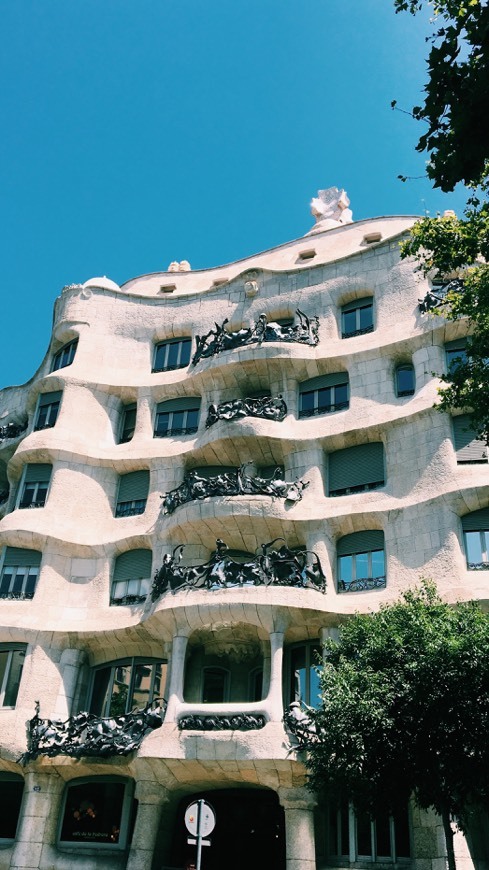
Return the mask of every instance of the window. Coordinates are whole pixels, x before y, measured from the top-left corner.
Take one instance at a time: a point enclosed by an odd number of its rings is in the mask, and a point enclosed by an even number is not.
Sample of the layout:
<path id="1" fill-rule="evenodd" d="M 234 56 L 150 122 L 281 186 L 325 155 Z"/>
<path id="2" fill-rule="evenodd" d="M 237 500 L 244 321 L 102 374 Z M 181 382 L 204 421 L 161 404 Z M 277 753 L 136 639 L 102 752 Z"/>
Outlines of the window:
<path id="1" fill-rule="evenodd" d="M 319 679 L 316 668 L 320 660 L 321 648 L 318 642 L 307 642 L 291 646 L 288 651 L 288 679 L 289 685 L 288 694 L 288 703 L 301 702 L 309 706 L 316 707 L 320 704 L 320 692 Z"/>
<path id="2" fill-rule="evenodd" d="M 129 658 L 103 665 L 94 670 L 89 710 L 94 715 L 107 718 L 123 715 L 135 709 L 140 709 L 162 697 L 166 679 L 166 662 L 162 660 L 138 658 Z"/>
<path id="3" fill-rule="evenodd" d="M 489 507 L 473 512 L 462 517 L 462 526 L 464 537 L 467 563 L 469 570 L 489 570 Z"/>
<path id="4" fill-rule="evenodd" d="M 372 820 L 368 814 L 357 815 L 347 802 L 342 802 L 340 806 L 330 806 L 328 810 L 327 833 L 327 850 L 329 860 L 341 858 L 354 862 L 364 859 L 371 861 L 395 861 L 411 858 L 408 807 L 392 816 L 383 813 Z"/>
<path id="5" fill-rule="evenodd" d="M 62 395 L 62 391 L 43 393 L 39 396 L 37 413 L 34 431 L 38 431 L 44 429 L 51 428 L 55 425 L 58 415 Z"/>
<path id="6" fill-rule="evenodd" d="M 218 667 L 203 667 L 202 686 L 202 703 L 221 703 L 227 701 L 229 697 L 229 673 L 226 669 Z"/>
<path id="7" fill-rule="evenodd" d="M 78 343 L 78 339 L 75 339 L 61 348 L 54 356 L 51 371 L 56 371 L 67 366 L 71 365 L 74 359 Z"/>
<path id="8" fill-rule="evenodd" d="M 449 374 L 454 372 L 461 364 L 465 363 L 467 359 L 466 348 L 467 343 L 465 338 L 445 343 L 445 347 L 447 370 Z"/>
<path id="9" fill-rule="evenodd" d="M 263 696 L 263 668 L 259 667 L 252 670 L 249 677 L 249 698 L 250 702 L 258 702 L 262 700 Z"/>
<path id="10" fill-rule="evenodd" d="M 415 391 L 415 376 L 414 369 L 412 364 L 404 364 L 406 365 L 401 365 L 396 368 L 395 377 L 395 385 L 397 397 L 404 397 L 413 395 Z"/>
<path id="11" fill-rule="evenodd" d="M 6 547 L 0 579 L 0 599 L 33 599 L 42 556 L 41 552 L 34 550 L 20 548 Z"/>
<path id="12" fill-rule="evenodd" d="M 52 470 L 52 464 L 28 464 L 25 469 L 23 484 L 21 488 L 21 494 L 18 506 L 20 508 L 39 508 L 45 506 Z"/>
<path id="13" fill-rule="evenodd" d="M 5 707 L 14 708 L 16 703 L 22 672 L 25 656 L 26 644 L 0 644 L 0 707 Z"/>
<path id="14" fill-rule="evenodd" d="M 199 396 L 194 398 L 183 398 L 166 401 L 157 405 L 155 422 L 154 437 L 166 437 L 192 434 L 196 432 L 198 428 L 201 400 Z"/>
<path id="15" fill-rule="evenodd" d="M 366 297 L 366 298 L 355 300 L 343 306 L 341 311 L 342 329 L 342 338 L 346 338 L 358 335 L 369 333 L 373 331 L 373 297 Z"/>
<path id="16" fill-rule="evenodd" d="M 7 845 L 15 840 L 20 812 L 21 805 L 24 786 L 24 781 L 21 776 L 13 773 L 2 772 L 0 775 L 0 846 Z"/>
<path id="17" fill-rule="evenodd" d="M 67 785 L 60 826 L 59 845 L 76 843 L 80 846 L 117 850 L 125 849 L 127 845 L 133 806 L 133 781 L 118 777 L 95 777 L 91 779 L 78 780 Z"/>
<path id="18" fill-rule="evenodd" d="M 148 549 L 136 549 L 127 551 L 116 558 L 114 569 L 111 593 L 111 604 L 119 605 L 139 603 L 145 601 L 151 585 L 152 551 Z"/>
<path id="19" fill-rule="evenodd" d="M 486 442 L 477 438 L 475 432 L 472 428 L 469 415 L 465 414 L 452 418 L 454 438 L 454 444 L 457 456 L 457 463 L 462 464 L 488 463 L 488 451 Z"/>
<path id="20" fill-rule="evenodd" d="M 347 371 L 326 375 L 311 379 L 299 385 L 299 419 L 349 408 L 349 380 Z"/>
<path id="21" fill-rule="evenodd" d="M 120 476 L 115 516 L 118 517 L 127 517 L 141 514 L 145 511 L 149 487 L 149 470 L 140 470 Z"/>
<path id="22" fill-rule="evenodd" d="M 190 337 L 178 340 L 159 343 L 155 347 L 154 359 L 152 371 L 157 372 L 169 371 L 185 367 L 190 363 L 191 343 Z"/>
<path id="23" fill-rule="evenodd" d="M 349 592 L 364 591 L 381 588 L 385 588 L 386 582 L 384 545 L 384 533 L 380 530 L 371 530 L 351 534 L 343 537 L 337 542 L 338 572 L 338 592 Z"/>
<path id="24" fill-rule="evenodd" d="M 137 408 L 137 403 L 130 403 L 122 407 L 119 439 L 119 443 L 126 443 L 132 440 L 135 431 Z"/>
<path id="25" fill-rule="evenodd" d="M 329 454 L 328 469 L 329 496 L 339 496 L 372 490 L 384 485 L 385 480 L 384 467 L 384 450 L 382 442 L 372 442 L 347 448 Z"/>

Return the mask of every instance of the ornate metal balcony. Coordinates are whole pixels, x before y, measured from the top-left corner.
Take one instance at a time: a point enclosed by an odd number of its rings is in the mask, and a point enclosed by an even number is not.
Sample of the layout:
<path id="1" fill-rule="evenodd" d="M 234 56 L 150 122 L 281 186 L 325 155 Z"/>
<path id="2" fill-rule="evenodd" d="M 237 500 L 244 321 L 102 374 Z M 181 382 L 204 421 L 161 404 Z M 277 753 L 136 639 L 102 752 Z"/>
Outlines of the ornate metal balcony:
<path id="1" fill-rule="evenodd" d="M 267 396 L 263 397 L 238 399 L 218 404 L 220 405 L 210 404 L 206 424 L 206 428 L 208 428 L 219 420 L 231 420 L 243 418 L 248 416 L 272 420 L 280 422 L 284 419 L 287 413 L 287 405 L 280 394 L 276 397 Z"/>
<path id="2" fill-rule="evenodd" d="M 312 709 L 303 703 L 293 702 L 284 713 L 283 721 L 287 731 L 293 735 L 296 741 L 294 748 L 297 750 L 308 750 L 316 744 L 319 740 L 316 728 L 311 716 Z"/>
<path id="3" fill-rule="evenodd" d="M 265 715 L 259 714 L 238 713 L 233 715 L 190 715 L 182 717 L 178 720 L 178 726 L 179 730 L 187 730 L 210 731 L 233 730 L 246 731 L 262 729 L 266 723 Z"/>
<path id="4" fill-rule="evenodd" d="M 178 487 L 162 496 L 163 500 L 163 507 L 166 513 L 171 514 L 181 505 L 194 500 L 201 500 L 207 497 L 218 496 L 267 495 L 293 502 L 301 500 L 303 491 L 309 484 L 299 479 L 290 483 L 282 479 L 280 467 L 277 467 L 271 478 L 255 477 L 246 474 L 246 464 L 235 471 L 216 475 L 206 478 L 201 476 L 195 471 L 189 471 L 185 476 L 183 483 Z"/>
<path id="5" fill-rule="evenodd" d="M 20 759 L 24 763 L 44 755 L 51 757 L 59 755 L 65 755 L 76 758 L 92 756 L 105 757 L 116 755 L 126 755 L 138 749 L 146 733 L 162 726 L 166 709 L 166 700 L 156 699 L 144 708 L 111 718 L 101 718 L 85 711 L 74 715 L 65 721 L 43 719 L 39 718 L 40 704 L 36 701 L 36 711 L 34 717 L 27 722 L 27 750 Z"/>
<path id="6" fill-rule="evenodd" d="M 378 577 L 357 579 L 350 582 L 338 581 L 338 592 L 342 593 L 364 591 L 368 591 L 376 589 L 382 589 L 386 587 L 386 576 L 382 576 Z"/>
<path id="7" fill-rule="evenodd" d="M 216 330 L 210 330 L 205 336 L 196 336 L 196 350 L 192 359 L 192 364 L 195 365 L 199 360 L 211 357 L 229 349 L 267 342 L 293 342 L 317 346 L 319 339 L 318 333 L 319 323 L 317 316 L 310 319 L 301 310 L 295 310 L 300 321 L 295 325 L 282 325 L 273 321 L 267 323 L 267 318 L 265 314 L 261 314 L 253 326 L 235 331 L 226 330 L 226 326 L 229 320 L 225 319 L 222 325 L 215 324 Z"/>
<path id="8" fill-rule="evenodd" d="M 445 304 L 448 293 L 455 292 L 460 292 L 463 288 L 464 283 L 462 279 L 455 278 L 444 282 L 437 282 L 433 283 L 432 288 L 428 291 L 423 299 L 418 299 L 418 303 L 419 311 L 423 314 L 441 308 Z"/>
<path id="9" fill-rule="evenodd" d="M 468 564 L 468 569 L 478 571 L 483 570 L 489 570 L 489 562 L 471 563 L 470 561 Z"/>
<path id="10" fill-rule="evenodd" d="M 173 592 L 183 589 L 200 589 L 213 590 L 246 585 L 272 585 L 313 589 L 324 592 L 326 588 L 326 580 L 318 555 L 305 549 L 291 550 L 284 544 L 278 551 L 271 548 L 283 538 L 278 538 L 261 546 L 261 552 L 247 562 L 237 562 L 227 554 L 228 547 L 220 538 L 216 542 L 216 551 L 208 562 L 198 566 L 186 567 L 180 565 L 184 546 L 177 546 L 171 555 L 166 555 L 162 566 L 155 574 L 151 595 L 152 601 L 155 601 L 168 590 Z"/>
<path id="11" fill-rule="evenodd" d="M 17 437 L 26 431 L 28 425 L 27 421 L 22 424 L 7 423 L 9 424 L 0 427 L 0 441 Z"/>

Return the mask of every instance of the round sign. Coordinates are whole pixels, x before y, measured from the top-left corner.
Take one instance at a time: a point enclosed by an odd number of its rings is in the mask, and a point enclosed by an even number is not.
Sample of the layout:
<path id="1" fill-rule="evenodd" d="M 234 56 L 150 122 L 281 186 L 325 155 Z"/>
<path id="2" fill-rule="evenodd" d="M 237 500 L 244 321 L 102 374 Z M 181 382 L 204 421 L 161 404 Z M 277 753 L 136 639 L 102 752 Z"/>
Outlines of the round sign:
<path id="1" fill-rule="evenodd" d="M 189 805 L 185 813 L 185 824 L 187 829 L 191 835 L 205 837 L 209 835 L 214 829 L 216 822 L 216 818 L 215 813 L 210 804 L 203 800 L 201 801 L 200 822 L 200 831 L 197 830 L 199 814 L 199 802 L 194 802 Z"/>

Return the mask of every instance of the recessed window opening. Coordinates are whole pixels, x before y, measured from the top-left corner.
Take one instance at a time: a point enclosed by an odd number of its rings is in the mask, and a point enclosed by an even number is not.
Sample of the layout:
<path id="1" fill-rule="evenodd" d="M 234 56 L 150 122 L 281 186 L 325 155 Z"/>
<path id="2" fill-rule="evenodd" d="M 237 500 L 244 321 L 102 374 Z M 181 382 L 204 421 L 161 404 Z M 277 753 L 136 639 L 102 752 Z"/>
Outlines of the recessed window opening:
<path id="1" fill-rule="evenodd" d="M 316 256 L 316 250 L 312 248 L 310 249 L 304 250 L 299 252 L 299 260 L 306 261 L 312 259 Z"/>
<path id="2" fill-rule="evenodd" d="M 342 338 L 346 338 L 369 333 L 373 331 L 373 297 L 369 297 L 362 299 L 353 301 L 342 307 L 341 317 L 342 319 Z"/>
<path id="3" fill-rule="evenodd" d="M 184 338 L 171 341 L 167 341 L 156 345 L 155 349 L 153 366 L 152 371 L 156 373 L 159 372 L 170 371 L 186 367 L 190 361 L 191 345 L 192 343 L 190 338 Z"/>
<path id="4" fill-rule="evenodd" d="M 36 420 L 34 431 L 37 431 L 54 427 L 58 416 L 62 394 L 61 390 L 56 392 L 44 393 L 39 396 Z"/>
<path id="5" fill-rule="evenodd" d="M 476 433 L 472 427 L 470 415 L 464 414 L 452 418 L 454 441 L 458 464 L 477 464 L 482 463 L 486 464 L 488 460 L 488 446 L 485 441 L 477 437 Z"/>
<path id="6" fill-rule="evenodd" d="M 23 487 L 21 489 L 21 495 L 18 506 L 20 508 L 37 508 L 44 507 L 46 502 L 52 471 L 52 465 L 48 464 L 30 464 L 25 467 Z"/>
<path id="7" fill-rule="evenodd" d="M 15 840 L 19 818 L 24 787 L 24 781 L 21 776 L 13 773 L 2 772 L 0 775 L 0 845 L 3 846 L 7 845 Z"/>
<path id="8" fill-rule="evenodd" d="M 349 405 L 349 390 L 348 373 L 342 372 L 310 379 L 299 386 L 299 419 L 347 409 Z"/>
<path id="9" fill-rule="evenodd" d="M 397 367 L 395 375 L 396 395 L 401 398 L 413 395 L 415 391 L 415 374 L 412 364 L 405 364 Z"/>
<path id="10" fill-rule="evenodd" d="M 56 371 L 67 366 L 71 365 L 74 359 L 78 343 L 78 339 L 75 339 L 62 347 L 54 356 L 51 371 Z"/>
<path id="11" fill-rule="evenodd" d="M 111 593 L 111 605 L 118 605 L 137 604 L 145 601 L 150 589 L 152 573 L 152 551 L 148 549 L 134 549 L 121 554 L 117 558 L 115 562 Z"/>
<path id="12" fill-rule="evenodd" d="M 190 434 L 197 432 L 199 420 L 200 408 L 200 397 L 196 398 L 182 399 L 171 400 L 157 405 L 154 433 L 154 437 L 165 437 L 178 436 Z"/>
<path id="13" fill-rule="evenodd" d="M 338 806 L 330 805 L 328 809 L 327 840 L 327 852 L 330 860 L 340 858 L 355 862 L 363 859 L 371 862 L 382 861 L 394 862 L 407 860 L 411 857 L 408 807 L 396 812 L 393 816 L 383 813 L 378 815 L 372 820 L 368 814 L 355 814 L 353 808 L 345 801 Z"/>
<path id="14" fill-rule="evenodd" d="M 318 707 L 320 703 L 320 688 L 319 677 L 316 669 L 320 660 L 321 648 L 317 641 L 292 645 L 288 651 L 288 703 L 297 702 L 313 707 Z"/>
<path id="15" fill-rule="evenodd" d="M 122 406 L 121 415 L 119 441 L 120 444 L 130 442 L 134 435 L 135 431 L 137 408 L 137 403 L 132 403 Z"/>
<path id="16" fill-rule="evenodd" d="M 135 709 L 142 709 L 157 699 L 162 698 L 165 686 L 167 663 L 163 660 L 139 657 L 125 659 L 100 666 L 94 670 L 89 709 L 91 713 L 104 718 L 123 715 Z"/>
<path id="17" fill-rule="evenodd" d="M 382 442 L 369 442 L 369 443 L 343 449 L 330 454 L 328 458 L 328 480 L 329 486 L 328 493 L 330 497 L 335 497 L 373 490 L 383 486 L 385 482 L 384 461 L 384 451 Z"/>
<path id="18" fill-rule="evenodd" d="M 94 777 L 90 779 L 79 780 L 67 785 L 59 835 L 59 842 L 61 846 L 65 844 L 77 844 L 78 848 L 87 847 L 115 851 L 125 849 L 127 845 L 133 801 L 133 782 L 119 777 Z"/>
<path id="19" fill-rule="evenodd" d="M 42 555 L 39 551 L 20 548 L 6 547 L 0 578 L 0 599 L 33 599 L 40 567 Z"/>
<path id="20" fill-rule="evenodd" d="M 14 708 L 16 703 L 22 674 L 26 651 L 26 644 L 0 644 L 0 707 Z"/>
<path id="21" fill-rule="evenodd" d="M 489 507 L 473 512 L 462 517 L 462 527 L 464 535 L 465 548 L 467 561 L 467 566 L 469 570 L 489 570 Z"/>
<path id="22" fill-rule="evenodd" d="M 385 587 L 386 581 L 384 542 L 384 536 L 382 530 L 370 530 L 345 536 L 339 540 L 337 546 L 338 568 L 338 592 L 364 591 Z"/>
<path id="23" fill-rule="evenodd" d="M 445 349 L 447 369 L 448 373 L 452 374 L 462 365 L 467 361 L 467 338 L 457 339 L 457 340 L 445 343 Z"/>
<path id="24" fill-rule="evenodd" d="M 223 668 L 215 667 L 204 667 L 202 675 L 202 703 L 222 703 L 229 700 L 229 671 Z"/>
<path id="25" fill-rule="evenodd" d="M 128 517 L 142 514 L 146 507 L 147 497 L 149 489 L 149 470 L 140 470 L 120 476 L 119 483 L 115 515 L 117 518 L 124 517 Z"/>

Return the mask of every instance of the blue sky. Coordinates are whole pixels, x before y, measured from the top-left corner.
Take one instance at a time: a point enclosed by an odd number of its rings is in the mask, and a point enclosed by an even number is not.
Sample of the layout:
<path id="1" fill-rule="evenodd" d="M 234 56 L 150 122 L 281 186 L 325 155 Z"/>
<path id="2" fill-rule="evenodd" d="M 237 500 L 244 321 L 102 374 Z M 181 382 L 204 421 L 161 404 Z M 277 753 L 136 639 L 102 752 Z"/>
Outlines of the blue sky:
<path id="1" fill-rule="evenodd" d="M 395 15 L 391 0 L 174 0 L 0 0 L 0 22 L 2 33 L 0 111 L 2 122 L 0 177 L 2 193 L 2 274 L 4 301 L 1 385 L 24 382 L 33 375 L 49 343 L 53 302 L 63 285 L 106 274 L 119 284 L 138 274 L 166 269 L 171 260 L 188 259 L 194 269 L 228 262 L 302 235 L 313 225 L 308 203 L 318 189 L 335 185 L 348 190 L 354 219 L 385 214 L 419 214 L 453 208 L 460 213 L 466 197 L 463 189 L 444 196 L 423 179 L 401 184 L 396 175 L 423 175 L 426 158 L 413 150 L 423 128 L 406 115 L 389 109 L 392 98 L 407 109 L 420 102 L 426 67 L 428 16 Z"/>

